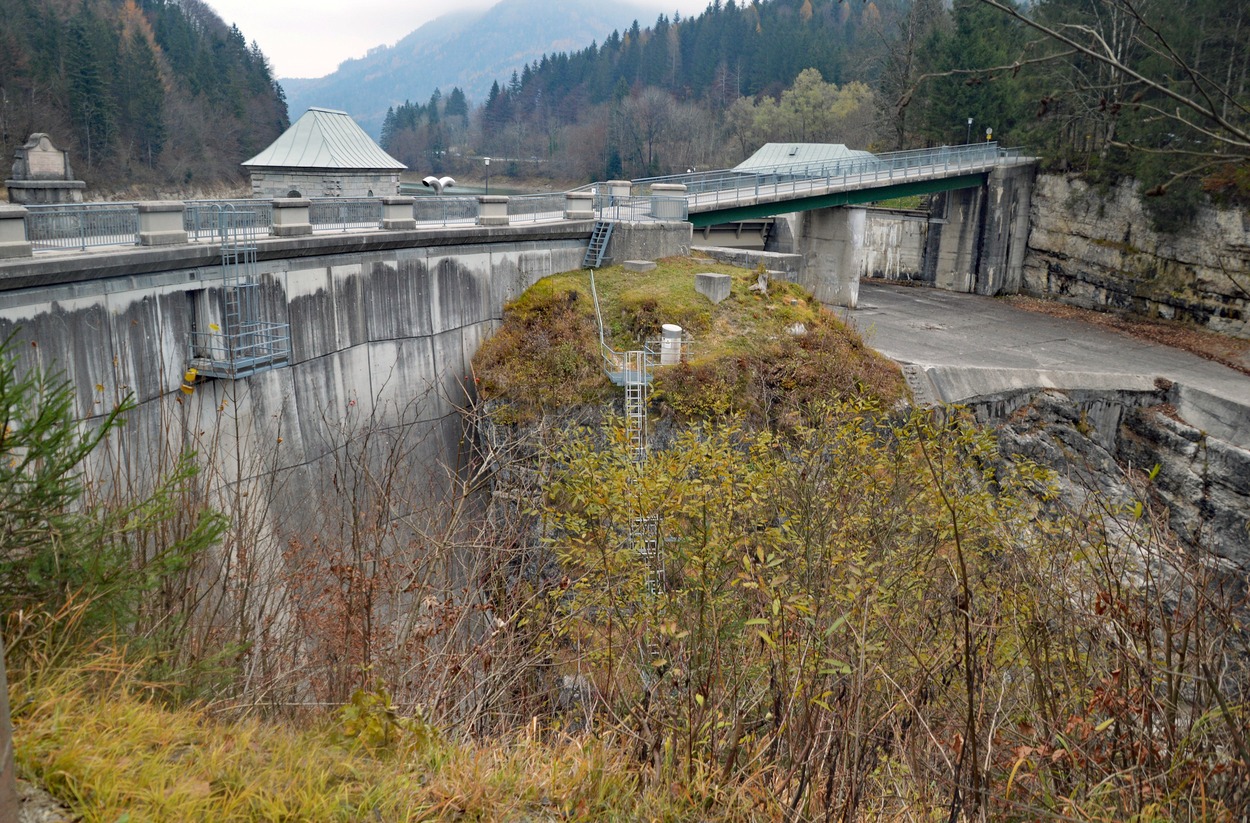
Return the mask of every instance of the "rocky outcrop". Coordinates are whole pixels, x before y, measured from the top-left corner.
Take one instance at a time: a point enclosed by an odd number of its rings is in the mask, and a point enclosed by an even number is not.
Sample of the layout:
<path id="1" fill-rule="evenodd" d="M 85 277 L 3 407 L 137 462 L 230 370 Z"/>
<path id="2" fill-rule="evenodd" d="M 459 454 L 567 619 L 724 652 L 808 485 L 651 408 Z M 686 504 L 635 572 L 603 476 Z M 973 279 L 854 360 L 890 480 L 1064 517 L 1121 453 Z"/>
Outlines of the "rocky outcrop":
<path id="1" fill-rule="evenodd" d="M 1250 451 L 1180 419 L 1173 401 L 1178 397 L 1178 387 L 1162 381 L 1155 391 L 1024 391 L 978 398 L 968 404 L 980 423 L 997 426 L 1000 447 L 1005 454 L 1022 456 L 1057 471 L 1061 497 L 1072 510 L 1082 510 L 1094 491 L 1114 510 L 1125 511 L 1146 493 L 1169 515 L 1169 527 L 1182 545 L 1220 559 L 1243 572 L 1250 568 Z"/>
<path id="2" fill-rule="evenodd" d="M 1250 214 L 1246 210 L 1203 208 L 1190 231 L 1174 236 L 1153 231 L 1134 182 L 1126 179 L 1105 195 L 1074 176 L 1038 175 L 1031 205 L 1032 227 L 1023 268 L 1022 291 L 1092 309 L 1126 310 L 1143 315 L 1193 322 L 1223 333 L 1250 339 Z"/>

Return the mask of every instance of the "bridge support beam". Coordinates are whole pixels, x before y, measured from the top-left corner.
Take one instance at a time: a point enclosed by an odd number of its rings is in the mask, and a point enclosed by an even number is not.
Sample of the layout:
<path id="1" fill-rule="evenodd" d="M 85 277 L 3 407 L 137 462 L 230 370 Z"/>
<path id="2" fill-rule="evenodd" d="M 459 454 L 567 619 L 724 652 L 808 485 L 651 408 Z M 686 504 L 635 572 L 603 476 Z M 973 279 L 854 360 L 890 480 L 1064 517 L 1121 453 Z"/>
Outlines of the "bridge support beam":
<path id="1" fill-rule="evenodd" d="M 798 216 L 801 223 L 797 241 L 797 251 L 805 257 L 803 283 L 820 302 L 832 305 L 853 308 L 857 305 L 859 289 L 859 273 L 862 268 L 866 221 L 866 209 L 850 207 L 837 207 L 804 212 Z"/>

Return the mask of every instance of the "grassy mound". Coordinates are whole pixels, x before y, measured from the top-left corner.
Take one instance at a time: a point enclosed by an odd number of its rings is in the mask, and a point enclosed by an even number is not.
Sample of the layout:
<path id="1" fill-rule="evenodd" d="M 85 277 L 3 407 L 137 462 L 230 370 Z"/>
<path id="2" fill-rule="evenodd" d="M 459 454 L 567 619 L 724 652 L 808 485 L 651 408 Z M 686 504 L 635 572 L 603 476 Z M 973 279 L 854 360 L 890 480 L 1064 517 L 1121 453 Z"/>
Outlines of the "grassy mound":
<path id="1" fill-rule="evenodd" d="M 650 273 L 631 273 L 616 265 L 595 273 L 607 344 L 618 352 L 639 347 L 642 341 L 659 336 L 662 323 L 679 324 L 695 338 L 692 355 L 682 364 L 656 369 L 654 399 L 680 418 L 709 418 L 739 413 L 758 423 L 785 421 L 799 408 L 834 395 L 865 395 L 888 404 L 903 396 L 906 387 L 896 367 L 866 347 L 858 334 L 835 318 L 799 286 L 781 281 L 769 282 L 766 295 L 752 289 L 758 273 L 694 258 L 669 258 Z M 580 271 L 546 277 L 506 308 L 502 329 L 483 345 L 473 363 L 483 398 L 505 400 L 518 417 L 529 418 L 551 408 L 601 402 L 614 394 L 604 372 L 588 272 Z M 724 273 L 732 277 L 731 297 L 715 305 L 694 290 L 696 272 Z"/>

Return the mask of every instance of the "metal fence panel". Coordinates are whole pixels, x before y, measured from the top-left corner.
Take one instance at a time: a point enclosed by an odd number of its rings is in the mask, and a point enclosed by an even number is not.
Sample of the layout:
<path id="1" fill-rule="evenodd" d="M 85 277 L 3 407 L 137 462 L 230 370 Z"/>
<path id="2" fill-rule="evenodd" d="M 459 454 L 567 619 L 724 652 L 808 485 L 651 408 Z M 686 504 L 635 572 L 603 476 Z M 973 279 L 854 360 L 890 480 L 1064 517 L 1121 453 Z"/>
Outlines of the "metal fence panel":
<path id="1" fill-rule="evenodd" d="M 256 199 L 228 199 L 224 200 L 207 200 L 185 201 L 184 228 L 188 233 L 189 241 L 222 241 L 223 235 L 220 215 L 223 210 L 232 210 L 237 216 L 232 219 L 231 227 L 238 235 L 252 239 L 265 237 L 272 233 L 273 213 L 272 201 Z"/>
<path id="2" fill-rule="evenodd" d="M 559 193 L 532 195 L 511 196 L 508 198 L 507 209 L 510 223 L 536 222 L 563 219 L 565 202 L 564 192 Z"/>
<path id="3" fill-rule="evenodd" d="M 476 197 L 437 197 L 415 197 L 413 207 L 414 218 L 419 225 L 441 226 L 458 225 L 475 225 L 478 213 L 478 203 Z"/>
<path id="4" fill-rule="evenodd" d="M 309 211 L 309 221 L 314 231 L 323 230 L 377 229 L 381 227 L 383 216 L 383 208 L 381 198 L 317 198 L 311 200 Z"/>
<path id="5" fill-rule="evenodd" d="M 688 199 L 680 196 L 614 196 L 602 192 L 595 195 L 594 206 L 599 220 L 626 221 L 685 221 L 688 216 Z"/>
<path id="6" fill-rule="evenodd" d="M 138 211 L 135 203 L 106 203 L 102 204 L 64 204 L 27 206 L 26 228 L 28 240 L 36 251 L 59 250 L 82 250 L 93 247 L 137 245 L 139 241 Z"/>

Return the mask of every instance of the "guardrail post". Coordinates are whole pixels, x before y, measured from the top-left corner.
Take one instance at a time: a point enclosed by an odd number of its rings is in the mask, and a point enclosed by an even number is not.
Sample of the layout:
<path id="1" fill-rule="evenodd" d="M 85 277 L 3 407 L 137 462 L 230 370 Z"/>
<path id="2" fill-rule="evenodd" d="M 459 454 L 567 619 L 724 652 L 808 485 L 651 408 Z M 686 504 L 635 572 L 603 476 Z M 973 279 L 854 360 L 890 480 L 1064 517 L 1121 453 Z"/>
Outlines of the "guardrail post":
<path id="1" fill-rule="evenodd" d="M 139 238 L 139 243 L 143 246 L 158 246 L 184 244 L 188 243 L 188 234 L 184 227 L 185 203 L 178 201 L 153 201 L 137 203 Z"/>
<path id="2" fill-rule="evenodd" d="M 565 192 L 564 220 L 589 220 L 594 219 L 594 194 L 590 192 Z"/>
<path id="3" fill-rule="evenodd" d="M 410 196 L 387 196 L 382 198 L 383 213 L 382 230 L 411 230 L 416 228 L 416 222 L 413 209 L 415 198 Z"/>
<path id="4" fill-rule="evenodd" d="M 300 198 L 278 198 L 273 200 L 273 236 L 286 237 L 312 234 L 312 227 L 309 214 L 311 203 L 310 199 Z"/>
<path id="5" fill-rule="evenodd" d="M 504 226 L 509 225 L 508 204 L 509 197 L 496 195 L 482 195 L 477 197 L 478 203 L 478 214 L 476 222 L 478 226 Z"/>
<path id="6" fill-rule="evenodd" d="M 33 246 L 27 239 L 25 219 L 28 213 L 27 209 L 21 206 L 0 204 L 0 259 L 8 258 L 29 257 L 33 255 Z"/>

